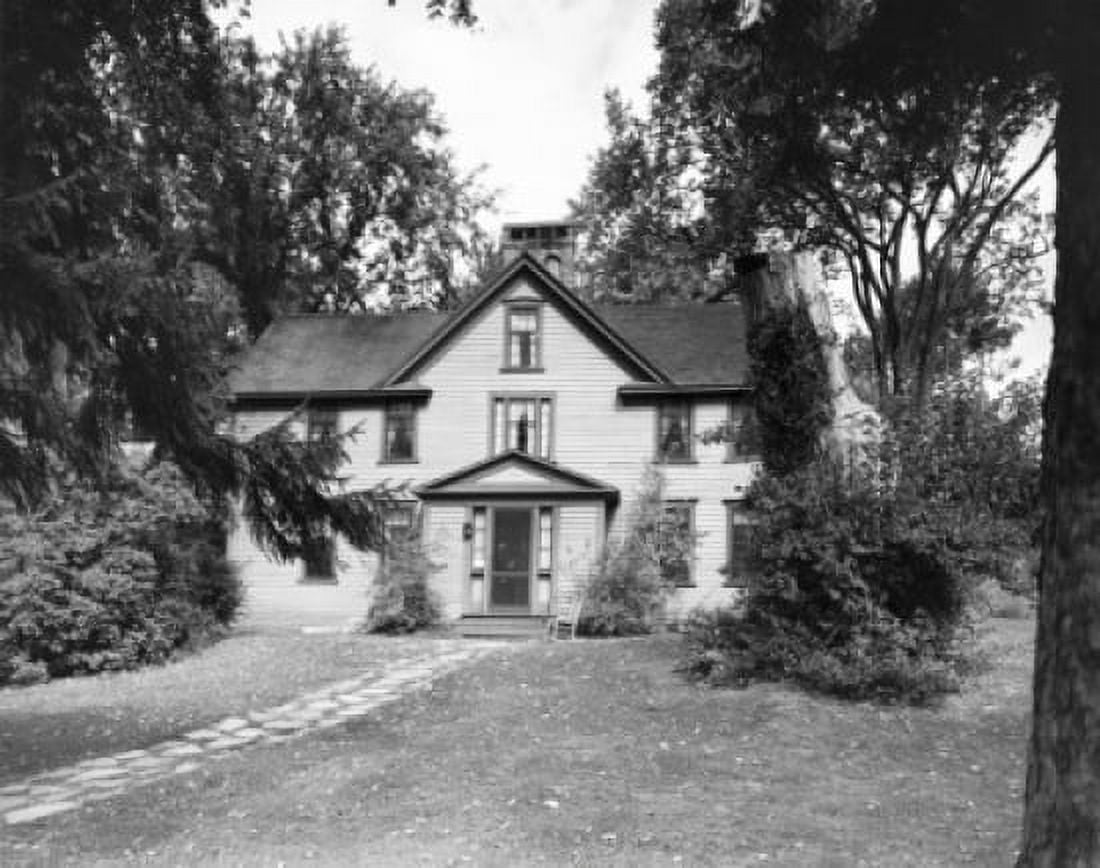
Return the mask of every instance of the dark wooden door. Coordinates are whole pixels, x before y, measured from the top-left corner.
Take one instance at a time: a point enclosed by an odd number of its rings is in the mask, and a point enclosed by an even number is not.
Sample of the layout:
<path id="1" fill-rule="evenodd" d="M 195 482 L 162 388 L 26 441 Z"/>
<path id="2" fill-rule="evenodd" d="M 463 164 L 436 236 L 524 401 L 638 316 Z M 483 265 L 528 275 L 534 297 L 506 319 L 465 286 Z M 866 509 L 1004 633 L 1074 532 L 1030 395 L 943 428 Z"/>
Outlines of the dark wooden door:
<path id="1" fill-rule="evenodd" d="M 531 508 L 497 508 L 493 511 L 491 578 L 489 601 L 489 610 L 500 612 L 529 612 L 531 600 L 532 527 Z"/>

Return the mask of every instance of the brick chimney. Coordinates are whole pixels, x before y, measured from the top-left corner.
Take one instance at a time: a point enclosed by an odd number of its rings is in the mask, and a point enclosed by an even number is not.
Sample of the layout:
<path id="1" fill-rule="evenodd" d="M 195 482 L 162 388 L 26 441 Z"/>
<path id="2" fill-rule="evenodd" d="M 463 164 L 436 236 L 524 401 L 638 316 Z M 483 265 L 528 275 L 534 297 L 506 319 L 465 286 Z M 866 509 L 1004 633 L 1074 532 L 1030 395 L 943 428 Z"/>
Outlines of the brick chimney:
<path id="1" fill-rule="evenodd" d="M 568 288 L 575 289 L 577 277 L 575 266 L 579 227 L 568 220 L 513 223 L 504 223 L 502 229 L 501 247 L 505 262 L 509 262 L 522 252 L 527 251 Z"/>

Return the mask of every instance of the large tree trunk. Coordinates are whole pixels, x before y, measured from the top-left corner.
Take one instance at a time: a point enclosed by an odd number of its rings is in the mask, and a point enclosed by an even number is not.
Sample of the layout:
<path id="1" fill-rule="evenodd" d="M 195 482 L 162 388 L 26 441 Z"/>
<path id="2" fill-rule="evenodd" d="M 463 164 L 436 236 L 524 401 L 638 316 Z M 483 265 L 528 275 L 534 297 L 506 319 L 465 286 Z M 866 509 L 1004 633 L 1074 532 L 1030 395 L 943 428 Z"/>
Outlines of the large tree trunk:
<path id="1" fill-rule="evenodd" d="M 1022 848 L 1018 866 L 1100 866 L 1100 153 L 1097 149 L 1097 124 L 1100 119 L 1100 88 L 1097 84 L 1095 63 L 1100 54 L 1100 18 L 1091 6 L 1095 0 L 1067 0 L 1062 4 L 1059 39 L 1061 98 L 1057 122 L 1057 263 L 1053 351 L 1044 410 L 1043 478 L 1042 501 L 1045 511 L 1034 682 L 1032 736 L 1030 742 Z"/>
<path id="2" fill-rule="evenodd" d="M 881 416 L 873 406 L 860 398 L 851 381 L 851 377 L 843 356 L 843 346 L 835 330 L 827 288 L 820 277 L 820 267 L 814 255 L 808 251 L 791 254 L 771 254 L 768 265 L 744 276 L 752 315 L 757 316 L 764 310 L 777 307 L 800 305 L 804 307 L 820 339 L 829 383 L 834 414 L 832 422 L 824 434 L 825 446 L 847 462 L 863 459 L 866 446 L 878 442 L 881 430 Z"/>

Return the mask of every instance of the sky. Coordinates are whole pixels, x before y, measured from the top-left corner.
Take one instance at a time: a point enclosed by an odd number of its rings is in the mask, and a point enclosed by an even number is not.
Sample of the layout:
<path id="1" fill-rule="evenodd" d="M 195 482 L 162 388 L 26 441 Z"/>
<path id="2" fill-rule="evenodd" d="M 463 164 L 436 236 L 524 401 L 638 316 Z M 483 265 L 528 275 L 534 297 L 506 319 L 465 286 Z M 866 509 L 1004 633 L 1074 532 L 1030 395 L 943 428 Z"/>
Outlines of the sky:
<path id="1" fill-rule="evenodd" d="M 474 0 L 479 23 L 471 30 L 427 18 L 422 0 L 400 0 L 391 8 L 386 0 L 252 0 L 251 18 L 242 25 L 265 50 L 279 47 L 279 33 L 339 24 L 347 28 L 353 59 L 408 88 L 425 88 L 436 96 L 436 105 L 450 131 L 449 139 L 459 166 L 468 171 L 483 165 L 482 183 L 498 193 L 498 213 L 491 222 L 562 218 L 585 179 L 588 161 L 606 137 L 602 98 L 606 88 L 615 86 L 638 105 L 642 104 L 645 81 L 655 69 L 657 56 L 651 40 L 655 0 Z"/>
<path id="2" fill-rule="evenodd" d="M 391 7 L 388 0 L 252 0 L 249 19 L 241 23 L 265 51 L 279 47 L 279 34 L 337 24 L 346 28 L 353 59 L 408 88 L 425 88 L 436 96 L 436 106 L 450 131 L 448 138 L 459 167 L 469 172 L 479 168 L 482 186 L 497 192 L 498 211 L 483 221 L 494 234 L 501 222 L 553 219 L 563 216 L 584 182 L 590 159 L 606 139 L 602 94 L 614 86 L 638 107 L 645 107 L 644 84 L 656 69 L 657 54 L 653 44 L 653 17 L 658 0 L 474 0 L 479 22 L 472 30 L 454 26 L 444 19 L 428 20 L 422 0 L 399 0 Z M 1051 332 L 1049 317 L 1039 314 L 1027 321 L 1011 352 L 1022 360 L 1017 376 L 1044 369 L 1049 356 Z M 1052 164 L 1041 178 L 1044 206 L 1054 208 Z M 1047 278 L 1053 284 L 1053 260 Z"/>

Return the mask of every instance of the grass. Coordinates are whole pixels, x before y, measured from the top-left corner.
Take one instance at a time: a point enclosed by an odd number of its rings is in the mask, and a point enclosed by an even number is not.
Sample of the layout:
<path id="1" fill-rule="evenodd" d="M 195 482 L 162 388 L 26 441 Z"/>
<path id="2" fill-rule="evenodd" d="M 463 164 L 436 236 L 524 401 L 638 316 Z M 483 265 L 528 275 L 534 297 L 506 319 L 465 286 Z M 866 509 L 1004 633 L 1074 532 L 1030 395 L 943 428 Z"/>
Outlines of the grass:
<path id="1" fill-rule="evenodd" d="M 59 680 L 29 687 L 0 689 L 0 784 L 85 758 L 142 747 L 232 715 L 276 705 L 327 682 L 353 677 L 394 658 L 427 650 L 424 639 L 391 639 L 354 634 L 306 635 L 289 632 L 264 633 L 241 631 L 213 646 L 160 667 Z"/>
<path id="2" fill-rule="evenodd" d="M 707 689 L 684 681 L 672 670 L 679 651 L 677 637 L 514 646 L 441 680 L 431 692 L 413 695 L 356 724 L 289 743 L 247 750 L 199 772 L 46 821 L 39 827 L 0 829 L 0 864 L 106 864 L 130 859 L 150 864 L 266 865 L 314 861 L 326 865 L 491 865 L 568 864 L 653 865 L 1009 865 L 1017 840 L 1029 694 L 1032 621 L 999 621 L 988 641 L 997 666 L 940 708 L 920 709 L 842 703 L 770 684 L 737 691 Z"/>

